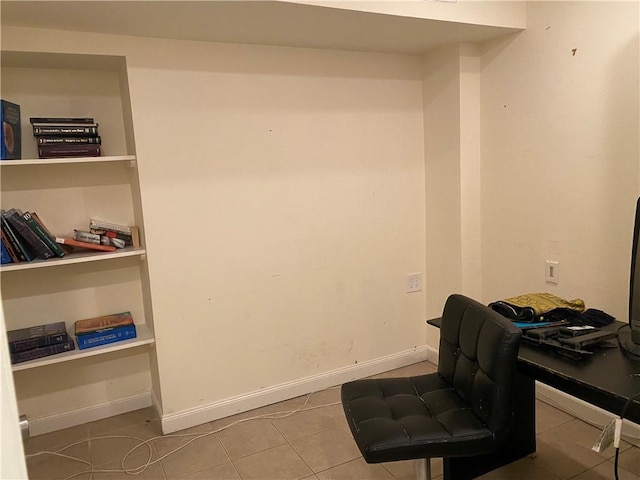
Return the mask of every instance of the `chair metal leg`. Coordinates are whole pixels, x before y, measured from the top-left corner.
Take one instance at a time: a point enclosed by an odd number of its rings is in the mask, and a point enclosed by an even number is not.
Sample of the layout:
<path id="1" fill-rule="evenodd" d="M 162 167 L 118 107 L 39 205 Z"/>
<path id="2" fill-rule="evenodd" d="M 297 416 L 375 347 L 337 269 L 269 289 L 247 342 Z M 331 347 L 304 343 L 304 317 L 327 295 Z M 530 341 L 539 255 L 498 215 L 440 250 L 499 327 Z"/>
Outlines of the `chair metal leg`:
<path id="1" fill-rule="evenodd" d="M 414 467 L 416 476 L 416 480 L 431 480 L 431 472 L 430 457 L 425 459 L 420 459 L 414 460 Z"/>

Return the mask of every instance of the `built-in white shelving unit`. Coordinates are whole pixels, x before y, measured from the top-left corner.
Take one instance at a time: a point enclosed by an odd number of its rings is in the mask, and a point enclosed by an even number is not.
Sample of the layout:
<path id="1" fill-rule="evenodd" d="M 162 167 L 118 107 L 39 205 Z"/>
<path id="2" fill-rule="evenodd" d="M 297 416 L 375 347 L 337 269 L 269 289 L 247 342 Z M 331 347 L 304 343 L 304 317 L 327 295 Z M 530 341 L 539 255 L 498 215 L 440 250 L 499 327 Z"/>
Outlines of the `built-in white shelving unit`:
<path id="1" fill-rule="evenodd" d="M 74 229 L 87 230 L 90 218 L 139 227 L 141 247 L 125 247 L 112 252 L 77 249 L 63 257 L 0 266 L 3 309 L 8 330 L 48 323 L 64 321 L 71 337 L 76 320 L 130 311 L 136 324 L 137 337 L 126 341 L 58 354 L 12 365 L 19 409 L 26 414 L 41 418 L 55 413 L 38 402 L 38 386 L 42 385 L 43 395 L 56 394 L 56 403 L 65 404 L 67 395 L 75 408 L 90 408 L 116 400 L 136 396 L 140 383 L 151 385 L 148 346 L 155 342 L 149 301 L 144 233 L 125 61 L 122 57 L 91 55 L 57 54 L 3 51 L 1 97 L 20 106 L 22 159 L 0 161 L 2 208 L 36 212 L 54 236 L 71 237 Z M 99 126 L 103 156 L 39 159 L 29 117 L 94 117 Z M 64 368 L 65 386 L 58 392 L 51 392 L 50 377 L 60 375 Z M 132 372 L 122 369 L 123 363 L 130 366 L 138 380 L 125 379 Z"/>

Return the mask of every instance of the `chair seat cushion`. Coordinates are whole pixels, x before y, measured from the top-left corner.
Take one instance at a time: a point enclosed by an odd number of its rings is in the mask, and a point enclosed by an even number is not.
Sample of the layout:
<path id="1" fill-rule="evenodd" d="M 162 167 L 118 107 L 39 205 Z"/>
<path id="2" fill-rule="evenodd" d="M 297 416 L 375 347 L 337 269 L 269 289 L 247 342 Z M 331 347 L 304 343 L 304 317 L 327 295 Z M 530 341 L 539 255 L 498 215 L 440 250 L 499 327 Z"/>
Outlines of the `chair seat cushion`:
<path id="1" fill-rule="evenodd" d="M 365 460 L 373 463 L 431 457 L 446 457 L 475 455 L 495 448 L 493 433 L 473 412 L 454 389 L 435 373 L 416 377 L 358 380 L 344 384 L 342 388 L 342 402 L 352 434 Z"/>

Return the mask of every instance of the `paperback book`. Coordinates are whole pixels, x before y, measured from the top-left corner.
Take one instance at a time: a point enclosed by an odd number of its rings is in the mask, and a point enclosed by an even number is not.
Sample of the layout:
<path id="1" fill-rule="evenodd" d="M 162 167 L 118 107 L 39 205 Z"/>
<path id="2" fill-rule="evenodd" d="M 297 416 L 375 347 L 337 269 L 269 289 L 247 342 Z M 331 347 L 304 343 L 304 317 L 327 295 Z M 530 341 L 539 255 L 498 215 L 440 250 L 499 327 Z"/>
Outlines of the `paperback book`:
<path id="1" fill-rule="evenodd" d="M 17 159 L 21 159 L 21 133 L 20 110 L 20 106 L 14 103 L 9 102 L 5 100 L 0 100 L 0 119 L 2 124 L 0 148 L 0 159 L 4 160 Z"/>
<path id="2" fill-rule="evenodd" d="M 109 245 L 97 245 L 97 244 L 80 241 L 71 238 L 63 237 L 56 237 L 55 241 L 60 244 L 68 245 L 68 246 L 101 251 L 112 252 L 116 250 L 116 247 Z"/>
<path id="3" fill-rule="evenodd" d="M 75 322 L 75 334 L 76 336 L 95 332 L 107 329 L 126 326 L 134 324 L 131 312 L 127 311 L 119 313 L 79 320 Z"/>
<path id="4" fill-rule="evenodd" d="M 0 219 L 2 232 L 10 242 L 14 249 L 20 260 L 29 262 L 36 258 L 35 253 L 28 243 L 11 227 L 4 215 L 5 211 L 0 209 Z"/>
<path id="5" fill-rule="evenodd" d="M 64 321 L 40 325 L 13 330 L 7 332 L 8 343 L 10 352 L 14 353 L 59 343 L 63 343 L 69 340 Z"/>
<path id="6" fill-rule="evenodd" d="M 113 343 L 136 338 L 137 334 L 135 324 L 126 325 L 98 330 L 89 333 L 77 334 L 76 339 L 79 349 L 84 349 Z"/>
<path id="7" fill-rule="evenodd" d="M 49 345 L 44 347 L 36 348 L 15 353 L 10 354 L 12 364 L 20 363 L 69 351 L 75 350 L 75 345 L 72 339 L 62 343 Z"/>
<path id="8" fill-rule="evenodd" d="M 21 236 L 30 246 L 36 253 L 39 258 L 46 259 L 51 257 L 55 254 L 47 245 L 32 229 L 27 223 L 21 210 L 13 208 L 1 214 L 8 222 L 11 228 Z"/>

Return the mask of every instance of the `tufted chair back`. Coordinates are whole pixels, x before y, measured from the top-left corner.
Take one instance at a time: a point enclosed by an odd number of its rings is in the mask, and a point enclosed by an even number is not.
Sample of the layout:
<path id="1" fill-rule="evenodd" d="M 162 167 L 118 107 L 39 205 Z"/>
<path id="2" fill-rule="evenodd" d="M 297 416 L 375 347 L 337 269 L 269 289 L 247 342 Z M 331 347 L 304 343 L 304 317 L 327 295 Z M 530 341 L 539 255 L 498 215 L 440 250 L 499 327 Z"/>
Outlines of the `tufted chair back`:
<path id="1" fill-rule="evenodd" d="M 438 373 L 448 383 L 452 386 L 477 416 L 498 436 L 508 426 L 511 415 L 511 388 L 515 367 L 515 362 L 521 333 L 509 320 L 474 300 L 455 293 L 448 298 L 443 311 L 440 335 Z"/>

